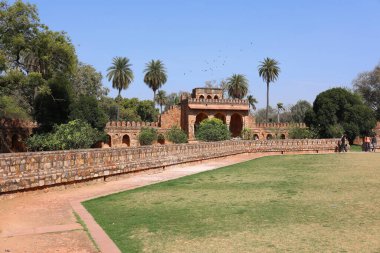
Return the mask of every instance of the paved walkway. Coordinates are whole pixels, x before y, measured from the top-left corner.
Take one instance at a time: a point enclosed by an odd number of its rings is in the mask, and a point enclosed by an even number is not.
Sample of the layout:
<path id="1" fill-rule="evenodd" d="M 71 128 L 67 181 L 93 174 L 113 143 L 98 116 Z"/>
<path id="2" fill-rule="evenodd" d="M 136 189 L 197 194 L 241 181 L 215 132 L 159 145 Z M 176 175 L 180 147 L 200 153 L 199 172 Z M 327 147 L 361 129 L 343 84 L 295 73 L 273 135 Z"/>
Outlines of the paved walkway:
<path id="1" fill-rule="evenodd" d="M 243 154 L 218 160 L 206 161 L 198 164 L 181 167 L 175 167 L 162 171 L 149 174 L 147 173 L 133 174 L 115 181 L 90 183 L 65 187 L 53 188 L 31 192 L 16 194 L 0 200 L 0 252 L 23 253 L 35 253 L 66 252 L 89 253 L 98 252 L 81 225 L 76 220 L 73 211 L 77 212 L 85 222 L 102 253 L 120 252 L 113 243 L 87 212 L 80 203 L 85 200 L 158 182 L 177 178 L 188 175 L 193 174 L 260 157 L 268 154 Z"/>

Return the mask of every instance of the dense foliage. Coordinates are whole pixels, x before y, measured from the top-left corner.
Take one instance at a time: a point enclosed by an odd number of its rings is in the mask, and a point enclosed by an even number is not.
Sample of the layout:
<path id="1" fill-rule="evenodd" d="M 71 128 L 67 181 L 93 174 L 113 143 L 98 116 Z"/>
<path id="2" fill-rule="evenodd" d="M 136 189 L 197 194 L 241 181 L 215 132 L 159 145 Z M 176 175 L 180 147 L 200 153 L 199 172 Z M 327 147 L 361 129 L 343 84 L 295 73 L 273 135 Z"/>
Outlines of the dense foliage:
<path id="1" fill-rule="evenodd" d="M 376 112 L 377 120 L 380 120 L 380 64 L 372 71 L 361 73 L 358 76 L 353 82 L 354 87 L 356 92 L 362 95 L 366 104 Z"/>
<path id="2" fill-rule="evenodd" d="M 177 126 L 174 126 L 170 128 L 166 134 L 167 136 L 167 138 L 170 142 L 178 144 L 181 143 L 186 143 L 188 142 L 188 138 L 186 134 L 182 129 Z"/>
<path id="3" fill-rule="evenodd" d="M 100 107 L 97 99 L 93 96 L 85 96 L 81 96 L 74 102 L 70 106 L 70 111 L 69 120 L 80 119 L 89 123 L 92 127 L 102 131 L 108 121 L 108 117 L 104 110 Z"/>
<path id="4" fill-rule="evenodd" d="M 34 135 L 27 140 L 27 144 L 28 150 L 33 151 L 63 150 L 70 149 L 89 148 L 97 142 L 105 139 L 105 135 L 101 132 L 93 128 L 87 123 L 81 120 L 73 120 L 68 123 L 54 126 L 53 131 L 49 133 L 37 134 Z"/>
<path id="5" fill-rule="evenodd" d="M 199 127 L 196 132 L 196 138 L 203 141 L 218 141 L 227 140 L 231 138 L 230 133 L 226 125 L 221 120 L 216 118 L 211 118 L 213 119 L 208 119 L 204 120 L 201 122 Z"/>
<path id="6" fill-rule="evenodd" d="M 317 134 L 313 131 L 308 128 L 292 127 L 289 131 L 289 138 L 292 139 L 312 139 L 317 137 Z"/>
<path id="7" fill-rule="evenodd" d="M 156 129 L 147 127 L 148 128 L 142 128 L 138 137 L 140 145 L 144 146 L 145 145 L 152 145 L 154 141 L 156 141 L 158 136 L 157 133 Z"/>
<path id="8" fill-rule="evenodd" d="M 359 96 L 343 88 L 333 88 L 319 94 L 314 101 L 312 110 L 307 111 L 305 118 L 305 123 L 314 129 L 318 132 L 319 137 L 323 138 L 340 137 L 344 132 L 347 134 L 350 141 L 354 140 L 356 136 L 361 136 L 370 134 L 373 128 L 376 124 L 375 114 L 374 114 L 373 110 L 364 104 Z"/>
<path id="9" fill-rule="evenodd" d="M 241 99 L 245 97 L 247 95 L 248 91 L 248 86 L 249 86 L 247 78 L 244 75 L 240 74 L 235 74 L 228 78 L 227 81 L 227 85 L 228 93 L 231 98 L 236 98 Z"/>

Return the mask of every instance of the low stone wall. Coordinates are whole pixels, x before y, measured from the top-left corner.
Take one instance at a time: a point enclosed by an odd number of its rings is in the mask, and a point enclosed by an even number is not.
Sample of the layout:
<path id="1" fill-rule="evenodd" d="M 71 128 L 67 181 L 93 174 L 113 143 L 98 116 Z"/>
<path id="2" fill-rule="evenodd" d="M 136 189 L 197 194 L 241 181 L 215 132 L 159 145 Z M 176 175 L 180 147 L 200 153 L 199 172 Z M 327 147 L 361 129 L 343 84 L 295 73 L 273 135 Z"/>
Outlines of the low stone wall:
<path id="1" fill-rule="evenodd" d="M 322 140 L 284 140 L 262 141 L 230 141 L 205 143 L 185 144 L 124 148 L 94 149 L 45 152 L 0 154 L 0 194 L 4 193 L 56 185 L 66 183 L 71 183 L 115 175 L 162 167 L 237 154 L 253 152 L 276 152 L 280 153 L 295 152 L 307 153 L 314 152 L 334 152 L 337 140 L 333 139 L 324 139 Z"/>

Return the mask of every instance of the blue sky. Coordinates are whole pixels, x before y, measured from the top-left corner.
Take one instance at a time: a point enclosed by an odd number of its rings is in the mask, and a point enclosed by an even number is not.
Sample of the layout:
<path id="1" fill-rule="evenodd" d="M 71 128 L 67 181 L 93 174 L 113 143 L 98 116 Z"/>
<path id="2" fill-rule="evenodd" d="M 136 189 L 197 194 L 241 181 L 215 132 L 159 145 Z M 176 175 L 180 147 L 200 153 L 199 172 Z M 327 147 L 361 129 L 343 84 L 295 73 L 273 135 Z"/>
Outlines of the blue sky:
<path id="1" fill-rule="evenodd" d="M 302 0 L 271 0 L 265 1 L 217 0 L 132 0 L 128 1 L 116 0 L 31 0 L 39 9 L 41 21 L 54 30 L 63 30 L 67 32 L 76 48 L 80 61 L 93 65 L 105 77 L 107 69 L 115 56 L 124 56 L 130 59 L 135 76 L 135 80 L 128 89 L 122 92 L 123 97 L 138 97 L 142 99 L 152 99 L 152 91 L 143 83 L 143 72 L 146 63 L 152 59 L 160 59 L 165 63 L 168 73 L 168 81 L 162 88 L 168 92 L 189 91 L 195 87 L 203 86 L 206 80 L 214 80 L 219 81 L 236 73 L 246 75 L 250 85 L 249 90 L 259 101 L 258 107 L 265 107 L 266 87 L 258 75 L 257 67 L 260 61 L 267 57 L 274 58 L 280 62 L 281 72 L 279 80 L 271 85 L 270 104 L 275 105 L 279 102 L 286 104 L 293 104 L 301 98 L 312 102 L 318 93 L 332 87 L 338 86 L 351 87 L 351 83 L 358 73 L 373 69 L 380 61 L 379 47 L 380 43 L 380 0 L 326 0 L 322 1 Z M 104 86 L 111 88 L 110 97 L 118 94 L 104 77 Z"/>

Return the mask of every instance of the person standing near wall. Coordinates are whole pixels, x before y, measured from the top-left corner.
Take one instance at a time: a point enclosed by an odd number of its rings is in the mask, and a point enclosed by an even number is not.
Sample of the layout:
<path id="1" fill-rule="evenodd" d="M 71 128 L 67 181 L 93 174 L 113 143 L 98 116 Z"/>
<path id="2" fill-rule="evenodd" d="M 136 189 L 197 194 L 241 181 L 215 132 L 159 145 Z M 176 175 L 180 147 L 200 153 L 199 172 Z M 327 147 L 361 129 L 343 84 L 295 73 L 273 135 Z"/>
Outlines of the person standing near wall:
<path id="1" fill-rule="evenodd" d="M 375 133 L 372 138 L 371 141 L 372 147 L 372 151 L 375 152 L 376 152 L 377 144 L 377 134 Z"/>
<path id="2" fill-rule="evenodd" d="M 367 152 L 371 151 L 370 148 L 371 138 L 369 136 L 365 136 L 364 141 L 365 152 Z"/>

